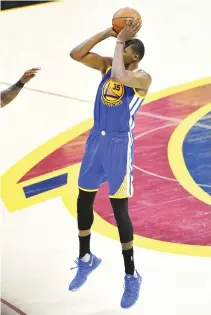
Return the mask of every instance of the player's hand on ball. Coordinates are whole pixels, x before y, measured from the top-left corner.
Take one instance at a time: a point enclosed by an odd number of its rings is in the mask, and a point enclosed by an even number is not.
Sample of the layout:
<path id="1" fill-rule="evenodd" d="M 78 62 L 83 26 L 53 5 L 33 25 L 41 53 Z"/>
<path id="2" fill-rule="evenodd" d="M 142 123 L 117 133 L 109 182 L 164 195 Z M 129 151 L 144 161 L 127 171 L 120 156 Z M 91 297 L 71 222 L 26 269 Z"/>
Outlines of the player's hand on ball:
<path id="1" fill-rule="evenodd" d="M 27 83 L 39 72 L 41 68 L 33 68 L 31 69 L 26 71 L 20 79 L 21 82 L 25 84 L 26 83 Z"/>
<path id="2" fill-rule="evenodd" d="M 110 29 L 109 27 L 106 31 L 109 37 L 117 37 L 118 35 L 112 27 Z"/>
<path id="3" fill-rule="evenodd" d="M 142 25 L 141 24 L 140 20 L 136 19 L 133 20 L 127 19 L 126 24 L 124 28 L 119 34 L 117 38 L 122 41 L 124 42 L 129 40 L 133 38 L 137 33 L 140 29 Z"/>

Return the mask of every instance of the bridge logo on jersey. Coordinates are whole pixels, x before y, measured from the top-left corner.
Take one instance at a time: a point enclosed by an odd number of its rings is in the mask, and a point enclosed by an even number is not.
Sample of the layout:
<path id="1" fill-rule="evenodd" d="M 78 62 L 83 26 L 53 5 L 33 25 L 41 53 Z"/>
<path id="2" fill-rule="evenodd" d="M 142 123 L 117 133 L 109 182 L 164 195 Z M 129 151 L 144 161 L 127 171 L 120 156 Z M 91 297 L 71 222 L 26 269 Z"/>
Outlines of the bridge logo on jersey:
<path id="1" fill-rule="evenodd" d="M 101 99 L 104 105 L 111 107 L 119 106 L 123 102 L 122 99 L 124 95 L 124 86 L 121 84 L 117 82 L 115 82 L 110 79 L 108 79 L 104 84 L 102 90 L 102 94 Z"/>

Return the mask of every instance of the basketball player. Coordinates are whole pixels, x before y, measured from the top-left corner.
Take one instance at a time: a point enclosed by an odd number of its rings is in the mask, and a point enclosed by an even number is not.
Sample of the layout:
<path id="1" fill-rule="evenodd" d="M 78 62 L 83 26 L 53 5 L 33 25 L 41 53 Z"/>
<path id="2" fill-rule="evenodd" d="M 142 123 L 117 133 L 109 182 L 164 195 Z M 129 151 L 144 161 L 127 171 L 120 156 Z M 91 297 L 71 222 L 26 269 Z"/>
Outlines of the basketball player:
<path id="1" fill-rule="evenodd" d="M 16 98 L 16 97 L 22 89 L 26 83 L 28 83 L 37 73 L 40 69 L 41 68 L 32 68 L 34 69 L 27 70 L 22 76 L 18 82 L 11 86 L 7 89 L 2 91 L 1 94 L 1 105 L 0 107 L 3 107 L 7 105 Z"/>
<path id="2" fill-rule="evenodd" d="M 91 227 L 93 223 L 93 205 L 97 190 L 107 180 L 109 184 L 109 196 L 118 228 L 125 268 L 125 287 L 121 302 L 121 308 L 131 307 L 138 300 L 141 282 L 141 278 L 134 265 L 133 248 L 133 226 L 128 211 L 128 198 L 133 195 L 132 176 L 134 141 L 132 131 L 135 115 L 142 103 L 151 83 L 151 76 L 138 68 L 138 63 L 143 58 L 145 50 L 143 43 L 134 37 L 141 27 L 139 20 L 134 20 L 133 22 L 127 21 L 125 28 L 117 35 L 113 29 L 108 29 L 95 35 L 72 50 L 70 56 L 75 60 L 100 71 L 103 77 L 97 92 L 94 110 L 94 124 L 88 138 L 78 180 L 79 192 L 77 203 L 79 238 L 79 257 L 76 262 L 78 270 L 76 275 L 70 284 L 69 290 L 76 291 L 85 283 L 89 274 L 100 264 L 101 260 L 91 253 L 90 246 Z M 114 55 L 113 59 L 90 52 L 94 46 L 110 36 L 117 37 Z"/>

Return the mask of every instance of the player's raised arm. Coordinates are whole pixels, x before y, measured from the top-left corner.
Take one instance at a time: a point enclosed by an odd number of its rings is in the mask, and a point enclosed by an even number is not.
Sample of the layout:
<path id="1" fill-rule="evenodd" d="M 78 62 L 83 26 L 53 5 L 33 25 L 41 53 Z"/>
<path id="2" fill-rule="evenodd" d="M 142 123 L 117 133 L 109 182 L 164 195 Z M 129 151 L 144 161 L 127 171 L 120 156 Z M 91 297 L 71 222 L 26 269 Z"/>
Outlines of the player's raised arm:
<path id="1" fill-rule="evenodd" d="M 144 97 L 147 93 L 151 83 L 151 79 L 150 75 L 143 71 L 134 72 L 132 68 L 128 67 L 126 70 L 124 58 L 124 54 L 126 53 L 126 49 L 129 49 L 125 57 L 131 62 L 132 61 L 134 67 L 137 67 L 139 62 L 142 58 L 144 53 L 144 47 L 142 42 L 134 37 L 141 27 L 140 20 L 134 19 L 132 23 L 128 20 L 124 29 L 118 34 L 114 55 L 112 66 L 112 72 L 111 77 L 113 81 L 117 81 L 124 85 L 137 89 L 140 95 Z"/>
<path id="2" fill-rule="evenodd" d="M 71 58 L 77 61 L 82 63 L 87 66 L 100 71 L 104 75 L 106 71 L 106 70 L 112 63 L 112 58 L 108 57 L 103 57 L 95 53 L 91 52 L 92 48 L 99 43 L 104 40 L 110 37 L 117 37 L 117 33 L 111 28 L 109 28 L 104 31 L 98 33 L 87 40 L 83 42 L 71 50 L 70 54 Z"/>
<path id="3" fill-rule="evenodd" d="M 15 97 L 19 94 L 25 83 L 29 82 L 29 80 L 33 78 L 37 73 L 40 69 L 41 68 L 34 68 L 25 72 L 18 82 L 10 86 L 8 89 L 4 90 L 0 93 L 1 99 L 0 107 L 3 107 L 10 103 L 10 102 L 14 100 Z"/>

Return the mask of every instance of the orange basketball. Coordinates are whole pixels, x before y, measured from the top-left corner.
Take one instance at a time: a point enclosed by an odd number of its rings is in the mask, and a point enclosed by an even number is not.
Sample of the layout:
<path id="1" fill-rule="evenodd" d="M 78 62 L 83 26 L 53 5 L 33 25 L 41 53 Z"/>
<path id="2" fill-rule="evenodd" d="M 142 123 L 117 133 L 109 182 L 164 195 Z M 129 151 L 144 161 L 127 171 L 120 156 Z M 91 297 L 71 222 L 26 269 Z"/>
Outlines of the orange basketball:
<path id="1" fill-rule="evenodd" d="M 119 9 L 114 15 L 112 19 L 112 26 L 114 30 L 118 33 L 125 27 L 126 20 L 129 18 L 130 19 L 138 18 L 142 24 L 142 19 L 139 13 L 135 10 L 131 8 L 126 7 L 126 8 Z"/>

